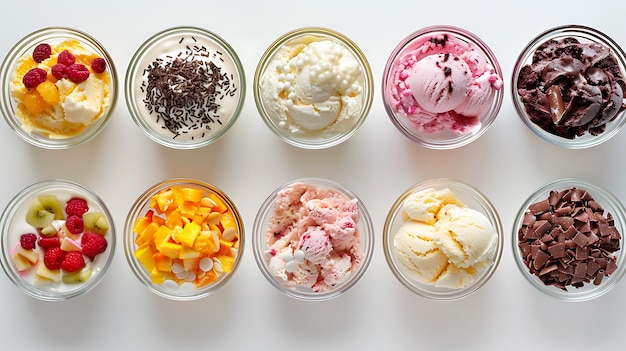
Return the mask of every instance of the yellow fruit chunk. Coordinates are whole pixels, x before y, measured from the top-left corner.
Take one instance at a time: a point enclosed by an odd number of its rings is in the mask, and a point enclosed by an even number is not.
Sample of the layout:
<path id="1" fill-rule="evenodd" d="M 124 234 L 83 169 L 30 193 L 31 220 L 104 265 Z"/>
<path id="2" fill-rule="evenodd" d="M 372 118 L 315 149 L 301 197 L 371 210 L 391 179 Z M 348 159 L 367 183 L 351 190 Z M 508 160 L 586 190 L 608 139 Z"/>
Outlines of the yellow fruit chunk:
<path id="1" fill-rule="evenodd" d="M 171 272 L 172 264 L 172 258 L 169 257 L 161 253 L 158 252 L 153 255 L 153 259 L 155 263 L 155 266 L 158 271 L 167 272 Z"/>
<path id="2" fill-rule="evenodd" d="M 201 253 L 197 251 L 192 248 L 182 245 L 179 256 L 179 258 L 184 260 L 187 259 L 192 259 L 200 257 Z"/>
<path id="3" fill-rule="evenodd" d="M 155 266 L 150 272 L 151 280 L 154 284 L 162 284 L 167 280 L 174 280 L 174 275 L 170 272 L 168 272 L 158 271 Z"/>
<path id="4" fill-rule="evenodd" d="M 234 263 L 234 257 L 226 255 L 218 255 L 217 258 L 221 262 L 222 266 L 222 271 L 226 273 L 229 273 L 232 269 L 232 267 Z"/>
<path id="5" fill-rule="evenodd" d="M 208 196 L 214 203 L 215 201 L 216 206 L 215 206 L 214 210 L 219 212 L 222 213 L 226 212 L 228 209 L 226 205 L 224 203 L 216 194 L 212 193 Z"/>
<path id="6" fill-rule="evenodd" d="M 55 84 L 49 81 L 44 81 L 35 88 L 40 94 L 45 102 L 49 105 L 57 105 L 60 101 L 60 97 L 59 92 Z"/>
<path id="7" fill-rule="evenodd" d="M 140 232 L 139 233 L 136 238 L 136 244 L 139 245 L 150 242 L 153 240 L 154 234 L 158 231 L 159 227 L 156 223 L 152 222 L 149 224 Z"/>
<path id="8" fill-rule="evenodd" d="M 218 278 L 217 274 L 214 270 L 210 270 L 197 279 L 195 283 L 197 288 L 198 288 L 214 283 L 217 279 Z"/>
<path id="9" fill-rule="evenodd" d="M 225 255 L 229 253 L 231 248 L 233 247 L 233 242 L 220 239 L 220 247 L 218 253 L 218 254 Z"/>
<path id="10" fill-rule="evenodd" d="M 21 272 L 27 270 L 31 268 L 33 264 L 25 257 L 17 253 L 16 253 L 12 255 L 13 263 L 14 263 L 17 270 Z"/>
<path id="11" fill-rule="evenodd" d="M 24 105 L 28 111 L 34 114 L 40 114 L 44 112 L 50 105 L 48 105 L 41 95 L 37 90 L 33 90 L 31 89 L 24 95 L 23 100 Z"/>
<path id="12" fill-rule="evenodd" d="M 198 235 L 194 243 L 193 249 L 204 254 L 208 255 L 216 253 L 219 250 L 212 237 L 213 236 L 203 235 Z"/>
<path id="13" fill-rule="evenodd" d="M 137 259 L 147 271 L 152 271 L 156 266 L 153 256 L 153 250 L 151 246 L 147 245 L 141 247 L 134 252 L 134 255 Z"/>
<path id="14" fill-rule="evenodd" d="M 200 202 L 204 196 L 204 192 L 200 189 L 188 188 L 184 188 L 181 190 L 183 198 L 185 201 L 196 202 Z"/>
<path id="15" fill-rule="evenodd" d="M 195 241 L 197 236 L 201 233 L 201 226 L 194 222 L 188 223 L 190 224 L 185 225 L 183 229 L 176 237 L 176 241 L 188 247 L 192 247 Z"/>
<path id="16" fill-rule="evenodd" d="M 182 248 L 180 244 L 175 243 L 171 242 L 163 242 L 159 247 L 159 252 L 171 258 L 179 258 L 181 251 Z"/>

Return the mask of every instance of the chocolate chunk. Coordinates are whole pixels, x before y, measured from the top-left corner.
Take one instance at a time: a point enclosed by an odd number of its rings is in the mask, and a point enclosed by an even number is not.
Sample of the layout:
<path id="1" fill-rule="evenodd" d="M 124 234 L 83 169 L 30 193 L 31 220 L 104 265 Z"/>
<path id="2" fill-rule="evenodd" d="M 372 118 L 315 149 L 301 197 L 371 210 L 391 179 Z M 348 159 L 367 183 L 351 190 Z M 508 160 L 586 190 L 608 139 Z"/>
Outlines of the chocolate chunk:
<path id="1" fill-rule="evenodd" d="M 611 275 L 617 268 L 616 260 L 614 253 L 620 249 L 621 235 L 615 226 L 611 214 L 604 214 L 604 210 L 585 189 L 572 188 L 559 192 L 550 192 L 548 198 L 530 205 L 524 215 L 521 226 L 518 230 L 518 246 L 522 254 L 525 266 L 545 284 L 567 291 L 569 287 L 579 288 L 588 283 L 600 284 L 605 276 Z"/>

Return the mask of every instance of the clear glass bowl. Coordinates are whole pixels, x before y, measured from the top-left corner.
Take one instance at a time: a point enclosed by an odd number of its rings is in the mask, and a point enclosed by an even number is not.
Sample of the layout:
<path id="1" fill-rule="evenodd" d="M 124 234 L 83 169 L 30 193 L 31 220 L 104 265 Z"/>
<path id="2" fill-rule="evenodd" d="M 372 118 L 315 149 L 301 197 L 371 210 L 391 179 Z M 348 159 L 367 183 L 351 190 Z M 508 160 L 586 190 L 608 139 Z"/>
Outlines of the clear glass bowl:
<path id="1" fill-rule="evenodd" d="M 382 79 L 382 94 L 384 106 L 391 121 L 402 134 L 414 142 L 430 149 L 451 149 L 463 146 L 479 138 L 491 125 L 497 117 L 503 98 L 503 74 L 495 55 L 491 50 L 480 38 L 466 30 L 452 26 L 431 26 L 416 31 L 404 38 L 395 48 L 389 57 L 385 67 Z M 412 74 L 412 70 L 429 70 L 428 62 L 442 54 L 440 60 L 447 60 L 446 52 L 455 57 L 462 57 L 462 52 L 468 52 L 468 48 L 474 48 L 476 54 L 472 55 L 472 59 L 450 61 L 455 62 L 473 61 L 477 55 L 484 57 L 481 65 L 462 65 L 463 70 L 469 70 L 480 78 L 470 80 L 468 91 L 462 95 L 449 94 L 449 104 L 429 106 L 431 99 L 416 98 L 409 90 L 410 83 L 406 81 L 414 77 L 425 76 Z M 423 89 L 442 87 L 450 75 L 446 73 L 443 81 L 433 80 L 439 84 L 429 84 Z M 429 55 L 416 59 L 426 46 L 431 46 Z M 445 42 L 447 47 L 454 38 L 453 45 L 450 49 L 443 50 L 440 42 Z M 485 91 L 484 96 L 476 95 L 475 91 Z M 444 94 L 449 88 L 436 93 Z M 484 86 L 482 90 L 470 88 Z M 420 113 L 423 107 L 427 107 L 422 110 L 431 112 Z M 432 42 L 439 43 L 434 48 Z M 485 106 L 481 108 L 481 100 Z M 421 82 L 415 84 L 427 84 Z"/>
<path id="2" fill-rule="evenodd" d="M 465 183 L 451 179 L 442 178 L 428 180 L 414 185 L 401 194 L 390 208 L 384 224 L 383 233 L 383 248 L 386 260 L 391 270 L 398 280 L 411 291 L 421 296 L 435 300 L 454 300 L 463 298 L 475 292 L 489 280 L 498 267 L 502 254 L 504 238 L 501 220 L 496 209 L 487 197 L 478 190 Z M 403 210 L 404 203 L 414 194 L 429 189 L 440 191 L 450 190 L 464 206 L 456 205 L 481 212 L 491 224 L 497 236 L 486 256 L 482 257 L 481 263 L 470 266 L 479 268 L 464 286 L 458 287 L 435 286 L 435 282 L 429 283 L 418 281 L 400 262 L 399 253 L 396 249 L 394 243 L 399 230 L 404 224 L 417 221 L 410 220 Z M 444 253 L 443 256 L 433 257 L 434 261 L 430 261 L 431 267 L 435 261 L 447 266 L 442 266 L 430 272 L 438 281 L 445 279 L 446 274 L 450 274 L 449 277 L 454 277 L 455 271 L 450 259 Z M 438 243 L 434 248 L 435 252 L 445 252 Z M 443 200 L 443 204 L 454 203 L 447 200 Z M 426 272 L 425 266 L 421 266 L 422 271 Z M 464 275 L 456 275 L 458 278 Z M 448 263 L 444 263 L 447 259 Z"/>
<path id="3" fill-rule="evenodd" d="M 0 100 L 2 113 L 9 126 L 24 140 L 36 146 L 49 149 L 65 149 L 82 144 L 92 139 L 105 128 L 111 116 L 117 101 L 118 78 L 114 63 L 106 49 L 90 35 L 75 29 L 62 27 L 49 27 L 30 33 L 13 46 L 3 61 L 0 70 L 0 81 L 2 85 L 2 94 Z M 93 105 L 85 106 L 80 102 L 75 103 L 77 113 L 67 114 L 68 108 L 60 109 L 53 114 L 50 105 L 40 103 L 42 94 L 35 93 L 36 88 L 26 89 L 19 78 L 27 72 L 16 73 L 18 63 L 22 62 L 25 70 L 37 63 L 31 59 L 34 47 L 45 42 L 54 48 L 50 59 L 39 64 L 38 67 L 44 69 L 48 74 L 48 81 L 55 82 L 57 87 L 61 87 L 60 98 L 64 101 L 80 101 L 81 97 L 72 100 L 74 95 L 62 93 L 68 89 L 60 85 L 51 73 L 51 66 L 56 62 L 57 48 L 67 48 L 77 54 L 77 62 L 89 66 L 90 55 L 81 54 L 73 41 L 79 42 L 83 49 L 104 59 L 106 63 L 106 71 L 102 73 L 95 73 L 91 70 L 90 79 L 78 85 L 87 89 L 99 90 L 101 81 L 104 90 L 102 95 L 92 94 L 103 97 L 99 104 L 103 109 L 99 112 L 93 112 Z M 28 106 L 41 106 L 31 109 L 37 111 L 46 106 L 46 111 L 32 115 L 23 102 L 27 101 L 39 101 Z M 80 110 L 95 114 L 87 126 L 74 117 L 81 118 L 85 113 Z M 67 40 L 72 41 L 72 45 L 60 45 Z M 45 124 L 41 124 L 42 116 L 47 116 Z M 33 125 L 34 120 L 31 115 L 39 116 Z M 91 80 L 95 84 L 87 84 Z M 62 82 L 69 82 L 64 78 Z"/>
<path id="4" fill-rule="evenodd" d="M 322 149 L 337 145 L 350 138 L 365 120 L 370 110 L 373 97 L 373 85 L 371 69 L 366 58 L 357 45 L 344 35 L 326 28 L 307 27 L 291 31 L 283 35 L 270 45 L 259 61 L 254 78 L 254 96 L 257 108 L 264 122 L 279 138 L 291 145 L 306 149 Z"/>
<path id="5" fill-rule="evenodd" d="M 554 27 L 542 33 L 531 40 L 518 57 L 513 69 L 511 88 L 512 99 L 518 115 L 524 124 L 537 136 L 543 140 L 557 146 L 570 149 L 581 149 L 596 146 L 608 140 L 619 132 L 626 121 L 623 111 L 617 113 L 614 119 L 605 124 L 605 130 L 596 135 L 591 134 L 586 123 L 582 128 L 584 134 L 576 137 L 570 137 L 567 133 L 573 133 L 574 128 L 565 128 L 552 132 L 548 131 L 533 120 L 529 114 L 529 106 L 523 102 L 518 92 L 523 86 L 519 81 L 520 72 L 531 64 L 538 48 L 550 41 L 558 41 L 568 38 L 574 38 L 584 44 L 594 43 L 599 44 L 609 49 L 617 63 L 622 80 L 626 71 L 626 56 L 618 44 L 606 35 L 594 29 L 582 26 L 572 25 Z M 537 120 L 545 121 L 546 128 L 554 128 L 553 118 L 549 112 L 552 108 L 548 105 L 542 107 L 546 112 L 536 115 Z M 558 103 L 559 99 L 555 98 L 547 101 L 555 101 L 555 112 L 566 108 Z M 545 87 L 541 90 L 548 95 Z"/>
<path id="6" fill-rule="evenodd" d="M 42 181 L 31 185 L 20 191 L 7 205 L 0 220 L 2 249 L 1 260 L 2 266 L 9 279 L 27 295 L 45 301 L 61 301 L 81 295 L 95 288 L 104 277 L 111 264 L 116 244 L 116 232 L 112 216 L 101 198 L 87 188 L 71 181 L 58 179 Z M 78 250 L 84 253 L 82 238 L 85 231 L 97 231 L 107 242 L 105 251 L 96 255 L 93 260 L 89 259 L 93 252 L 82 256 L 87 266 L 77 273 L 68 273 L 63 269 L 57 270 L 53 268 L 48 270 L 44 264 L 44 249 L 38 240 L 32 250 L 21 251 L 20 238 L 22 234 L 31 233 L 38 237 L 60 237 L 58 246 L 65 252 Z M 73 198 L 80 198 L 86 200 L 89 209 L 83 218 L 84 232 L 71 234 L 65 225 L 66 219 L 70 217 L 66 212 L 67 201 Z M 44 228 L 36 227 L 40 224 L 27 220 L 27 216 L 53 209 L 51 196 L 57 198 L 60 214 L 50 216 L 51 223 Z M 106 222 L 87 221 L 88 217 L 99 219 L 100 214 Z M 39 200 L 38 208 L 30 206 Z M 97 227 L 92 223 L 101 223 Z M 45 200 L 39 201 L 42 196 Z"/>
<path id="7" fill-rule="evenodd" d="M 622 277 L 626 268 L 626 256 L 623 252 L 626 214 L 623 206 L 617 198 L 605 189 L 586 180 L 573 178 L 566 178 L 553 181 L 543 186 L 531 194 L 521 207 L 515 218 L 512 233 L 512 248 L 515 261 L 520 271 L 526 280 L 539 291 L 554 298 L 566 301 L 584 301 L 596 298 L 606 293 L 615 286 Z M 532 273 L 526 264 L 526 260 L 520 248 L 521 229 L 530 206 L 548 200 L 552 191 L 558 193 L 573 188 L 583 190 L 593 197 L 599 206 L 605 210 L 603 216 L 607 217 L 609 213 L 614 218 L 614 226 L 621 235 L 619 242 L 619 250 L 609 255 L 614 256 L 617 269 L 611 274 L 603 278 L 599 285 L 589 282 L 578 288 L 569 285 L 566 290 L 551 285 L 547 285 L 536 275 Z M 565 244 L 568 250 L 575 250 L 575 245 L 570 246 L 569 240 Z M 580 256 L 581 261 L 585 256 Z M 576 223 L 577 227 L 581 222 Z M 528 241 L 524 238 L 523 242 Z M 542 250 L 547 249 L 543 246 Z"/>
<path id="8" fill-rule="evenodd" d="M 351 191 L 332 181 L 319 178 L 301 178 L 283 185 L 273 191 L 260 207 L 254 221 L 252 242 L 255 259 L 260 270 L 267 280 L 277 289 L 289 297 L 307 301 L 318 301 L 331 299 L 342 294 L 355 285 L 365 272 L 372 258 L 374 243 L 374 232 L 370 216 L 362 202 Z M 283 210 L 291 206 L 293 211 L 287 218 L 294 230 L 280 233 L 282 240 L 291 242 L 280 245 L 274 242 L 270 245 L 267 239 L 276 224 L 276 218 L 279 202 Z M 333 220 L 315 215 L 327 211 L 337 217 Z"/>
<path id="9" fill-rule="evenodd" d="M 175 27 L 157 33 L 145 41 L 137 50 L 130 61 L 125 78 L 125 97 L 128 109 L 134 121 L 149 138 L 162 145 L 177 149 L 190 149 L 199 148 L 211 144 L 227 133 L 236 121 L 243 107 L 246 88 L 244 70 L 239 58 L 233 48 L 223 39 L 214 33 L 198 27 Z M 172 73 L 179 69 L 183 74 Z"/>
<path id="10" fill-rule="evenodd" d="M 238 209 L 229 197 L 213 185 L 194 179 L 170 179 L 150 187 L 133 204 L 127 216 L 124 229 L 124 249 L 126 258 L 131 269 L 140 282 L 156 295 L 173 300 L 185 301 L 199 299 L 209 295 L 229 281 L 239 266 L 244 248 L 244 225 Z"/>

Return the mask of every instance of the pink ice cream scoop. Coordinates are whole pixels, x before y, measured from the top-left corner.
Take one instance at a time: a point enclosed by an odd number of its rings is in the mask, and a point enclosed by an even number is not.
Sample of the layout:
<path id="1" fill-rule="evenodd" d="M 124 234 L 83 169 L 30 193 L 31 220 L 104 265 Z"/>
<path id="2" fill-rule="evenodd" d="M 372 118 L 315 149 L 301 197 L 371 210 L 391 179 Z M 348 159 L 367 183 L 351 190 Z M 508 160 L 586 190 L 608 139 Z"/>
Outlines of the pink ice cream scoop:
<path id="1" fill-rule="evenodd" d="M 301 236 L 299 245 L 297 249 L 303 251 L 303 257 L 312 263 L 317 264 L 323 263 L 327 258 L 333 248 L 330 242 L 330 238 L 325 231 L 318 227 L 311 227 L 308 231 Z"/>
<path id="2" fill-rule="evenodd" d="M 428 55 L 416 63 L 408 79 L 408 85 L 413 96 L 419 105 L 424 109 L 430 112 L 437 113 L 441 113 L 451 111 L 460 105 L 466 98 L 468 94 L 468 89 L 471 82 L 471 73 L 468 65 L 462 60 L 454 56 L 447 54 Z"/>
<path id="3" fill-rule="evenodd" d="M 502 80 L 480 47 L 470 41 L 464 41 L 449 33 L 425 35 L 409 43 L 388 65 L 388 73 L 384 92 L 386 101 L 391 111 L 409 122 L 410 126 L 417 132 L 435 133 L 443 131 L 448 131 L 460 135 L 469 133 L 481 127 L 481 118 L 493 103 L 496 90 L 502 89 Z"/>

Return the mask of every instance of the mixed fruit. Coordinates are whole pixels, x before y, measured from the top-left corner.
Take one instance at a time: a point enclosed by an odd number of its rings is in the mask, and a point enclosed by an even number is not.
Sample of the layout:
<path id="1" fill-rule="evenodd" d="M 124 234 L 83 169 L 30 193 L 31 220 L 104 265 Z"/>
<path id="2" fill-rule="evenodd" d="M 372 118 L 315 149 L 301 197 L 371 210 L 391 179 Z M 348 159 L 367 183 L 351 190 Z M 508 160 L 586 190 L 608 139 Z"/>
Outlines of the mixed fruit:
<path id="1" fill-rule="evenodd" d="M 34 271 L 35 282 L 62 282 L 68 284 L 86 282 L 92 276 L 93 270 L 88 262 L 92 262 L 107 249 L 108 243 L 106 235 L 109 230 L 109 224 L 105 215 L 99 211 L 90 211 L 88 203 L 84 198 L 74 197 L 65 202 L 65 211 L 56 195 L 40 195 L 30 203 L 24 219 L 33 228 L 33 232 L 24 233 L 20 235 L 19 243 L 12 253 L 12 259 L 17 270 L 22 273 L 28 273 Z"/>
<path id="2" fill-rule="evenodd" d="M 144 215 L 136 219 L 133 229 L 135 236 L 134 241 L 136 245 L 134 256 L 149 274 L 154 284 L 162 284 L 169 280 L 179 285 L 190 283 L 199 288 L 213 283 L 223 274 L 231 271 L 238 253 L 240 237 L 239 226 L 231 210 L 216 194 L 192 187 L 178 187 L 174 186 L 161 190 L 150 198 L 149 208 Z"/>

